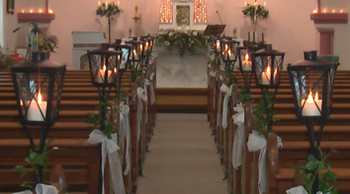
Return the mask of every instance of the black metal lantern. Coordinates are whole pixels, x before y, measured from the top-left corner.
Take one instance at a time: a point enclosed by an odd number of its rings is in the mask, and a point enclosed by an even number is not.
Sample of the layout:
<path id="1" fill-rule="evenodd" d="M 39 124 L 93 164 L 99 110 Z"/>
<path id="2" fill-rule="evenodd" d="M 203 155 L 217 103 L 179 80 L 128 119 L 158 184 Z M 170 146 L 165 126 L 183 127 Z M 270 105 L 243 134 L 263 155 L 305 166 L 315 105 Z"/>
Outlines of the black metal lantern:
<path id="1" fill-rule="evenodd" d="M 122 55 L 121 52 L 116 51 L 102 50 L 96 50 L 94 51 L 88 51 L 89 67 L 90 68 L 91 80 L 93 84 L 100 88 L 109 88 L 114 87 L 119 80 L 119 74 Z"/>
<path id="2" fill-rule="evenodd" d="M 222 50 L 221 55 L 222 53 L 222 59 L 224 63 L 229 64 L 233 67 L 232 68 L 231 70 L 233 70 L 234 63 L 236 62 L 237 58 L 237 53 L 236 55 L 237 49 L 238 45 L 239 47 L 239 42 L 235 41 L 231 39 L 223 39 L 221 42 L 221 46 Z"/>
<path id="3" fill-rule="evenodd" d="M 139 70 L 142 68 L 142 64 L 145 56 L 145 41 L 137 40 L 137 38 L 135 38 L 131 41 L 125 43 L 132 45 L 131 46 L 131 56 L 130 60 L 132 64 L 132 68 L 137 69 L 135 70 Z"/>
<path id="4" fill-rule="evenodd" d="M 254 53 L 252 53 L 252 60 L 253 70 L 256 82 L 257 87 L 264 89 L 263 88 L 269 89 L 267 88 L 273 88 L 277 89 L 279 86 L 280 82 L 280 78 L 282 74 L 285 53 L 277 51 L 272 49 L 272 45 L 265 45 L 265 49 L 260 50 Z"/>
<path id="5" fill-rule="evenodd" d="M 304 52 L 304 60 L 297 61 L 296 63 L 288 65 L 288 70 L 292 87 L 295 107 L 295 113 L 297 118 L 304 122 L 311 120 L 324 120 L 328 118 L 330 114 L 331 110 L 334 81 L 335 73 L 339 64 L 339 63 L 316 59 L 317 55 L 317 51 L 313 51 L 309 52 Z"/>
<path id="6" fill-rule="evenodd" d="M 239 65 L 239 69 L 241 73 L 243 76 L 243 78 L 245 86 L 245 90 L 249 93 L 250 89 L 252 77 L 254 73 L 252 67 L 252 53 L 256 52 L 258 49 L 258 47 L 254 44 L 253 44 L 248 41 L 244 41 L 244 45 L 242 46 L 237 47 L 237 54 Z"/>
<path id="7" fill-rule="evenodd" d="M 145 64 L 149 64 L 151 58 L 151 54 L 153 50 L 154 41 L 154 37 L 153 37 L 149 35 L 141 37 L 141 40 L 145 42 L 144 50 L 145 56 Z"/>
<path id="8" fill-rule="evenodd" d="M 311 152 L 315 157 L 319 159 L 318 147 L 320 146 L 322 132 L 326 121 L 331 113 L 334 82 L 337 68 L 340 63 L 323 60 L 317 60 L 317 51 L 304 52 L 304 60 L 297 61 L 296 63 L 288 65 L 288 69 L 295 107 L 295 113 L 298 119 L 305 123 L 308 129 L 310 146 Z M 315 139 L 314 122 L 318 121 L 319 128 L 318 133 L 317 141 L 315 146 Z M 312 188 L 314 194 L 318 191 L 318 174 Z"/>
<path id="9" fill-rule="evenodd" d="M 58 118 L 59 116 L 60 103 L 62 92 L 63 82 L 66 70 L 66 66 L 52 61 L 46 60 L 47 56 L 47 52 L 32 52 L 32 61 L 28 61 L 15 65 L 11 69 L 15 94 L 16 94 L 17 106 L 19 113 L 19 117 L 21 124 L 29 139 L 32 150 L 40 154 L 43 153 L 46 141 L 48 131 Z M 42 128 L 41 133 L 39 149 L 36 149 L 31 132 L 29 131 L 28 126 L 36 126 Z M 37 183 L 42 183 L 42 167 L 39 167 L 37 177 Z"/>

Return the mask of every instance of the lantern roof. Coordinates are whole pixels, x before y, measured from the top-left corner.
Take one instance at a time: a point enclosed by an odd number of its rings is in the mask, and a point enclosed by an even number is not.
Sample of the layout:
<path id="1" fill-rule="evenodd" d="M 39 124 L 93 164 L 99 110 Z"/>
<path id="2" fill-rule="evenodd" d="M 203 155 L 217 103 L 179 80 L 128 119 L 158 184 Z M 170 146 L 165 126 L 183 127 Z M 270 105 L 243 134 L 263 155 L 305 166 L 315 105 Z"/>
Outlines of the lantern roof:
<path id="1" fill-rule="evenodd" d="M 256 52 L 255 53 L 255 54 L 262 55 L 267 55 L 278 54 L 282 54 L 282 52 L 275 50 L 272 48 L 272 44 L 266 44 L 264 49 L 261 49 Z"/>
<path id="2" fill-rule="evenodd" d="M 328 61 L 329 60 L 317 59 L 317 51 L 307 51 L 309 52 L 304 52 L 304 58 L 303 60 L 299 60 L 292 64 L 290 64 L 288 65 L 288 69 L 295 70 L 317 70 L 328 69 L 339 65 L 340 63 Z"/>
<path id="3" fill-rule="evenodd" d="M 63 69 L 67 66 L 64 64 L 60 64 L 60 63 L 49 60 L 45 60 L 43 61 L 36 62 L 34 61 L 27 61 L 17 64 L 16 64 L 11 68 L 13 71 L 20 72 L 37 72 L 39 71 L 45 73 L 52 72 L 56 71 L 60 69 Z"/>

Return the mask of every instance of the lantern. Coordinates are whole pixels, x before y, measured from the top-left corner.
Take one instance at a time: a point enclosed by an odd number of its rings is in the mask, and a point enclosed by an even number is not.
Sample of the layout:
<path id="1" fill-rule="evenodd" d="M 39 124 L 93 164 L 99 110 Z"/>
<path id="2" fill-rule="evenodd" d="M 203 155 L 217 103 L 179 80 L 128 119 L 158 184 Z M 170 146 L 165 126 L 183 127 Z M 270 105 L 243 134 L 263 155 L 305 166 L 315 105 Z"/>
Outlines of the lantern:
<path id="1" fill-rule="evenodd" d="M 48 126 L 54 124 L 58 117 L 60 100 L 62 91 L 63 81 L 66 69 L 66 66 L 47 60 L 45 60 L 47 56 L 47 52 L 33 52 L 33 60 L 16 65 L 11 68 L 15 92 L 16 94 L 20 119 L 22 125 L 35 125 Z"/>
<path id="2" fill-rule="evenodd" d="M 245 41 L 244 40 L 244 45 L 242 46 L 237 47 L 237 52 L 239 64 L 239 69 L 241 73 L 242 73 L 246 91 L 249 92 L 250 90 L 251 81 L 254 71 L 253 73 L 252 64 L 252 53 L 256 52 L 258 49 L 258 47 L 254 44 L 249 43 L 251 42 Z"/>
<path id="3" fill-rule="evenodd" d="M 59 116 L 60 103 L 62 92 L 63 82 L 66 70 L 66 66 L 52 61 L 46 60 L 47 56 L 47 52 L 32 52 L 32 61 L 27 61 L 20 64 L 14 65 L 11 69 L 13 81 L 14 89 L 16 96 L 17 106 L 19 113 L 19 117 L 21 124 L 29 139 L 32 151 L 42 155 L 46 142 L 47 133 L 51 127 L 57 120 Z M 28 127 L 29 126 L 41 127 L 40 144 L 38 148 L 34 145 L 33 137 Z M 43 173 L 43 166 L 37 166 L 38 173 L 36 173 L 36 183 L 42 183 Z"/>
<path id="4" fill-rule="evenodd" d="M 231 65 L 232 66 L 231 70 L 233 70 L 234 63 L 236 62 L 237 56 L 236 54 L 238 45 L 239 45 L 239 42 L 235 41 L 231 39 L 223 39 L 221 42 L 222 54 L 222 58 L 223 62 Z"/>
<path id="5" fill-rule="evenodd" d="M 97 50 L 93 51 L 88 51 L 89 67 L 90 68 L 91 80 L 94 85 L 100 88 L 101 87 L 106 88 L 115 86 L 118 81 L 121 61 L 122 56 L 121 52 L 116 51 L 102 50 Z"/>
<path id="6" fill-rule="evenodd" d="M 135 70 L 139 70 L 142 68 L 142 64 L 145 56 L 145 41 L 137 40 L 137 38 L 135 38 L 131 41 L 125 43 L 129 44 L 131 47 L 131 56 L 130 60 L 132 64 L 132 68 L 137 69 Z"/>
<path id="7" fill-rule="evenodd" d="M 145 60 L 145 64 L 149 64 L 152 51 L 153 51 L 154 39 L 155 38 L 149 35 L 141 37 L 141 40 L 144 41 L 145 45 L 144 50 Z"/>
<path id="8" fill-rule="evenodd" d="M 320 146 L 322 132 L 325 124 L 331 112 L 332 104 L 332 98 L 336 71 L 339 64 L 338 62 L 333 62 L 319 59 L 317 61 L 317 51 L 304 52 L 304 60 L 297 61 L 296 63 L 288 65 L 288 69 L 294 102 L 296 117 L 300 120 L 305 123 L 308 129 L 311 152 L 315 157 L 319 159 L 318 147 Z M 318 133 L 317 142 L 315 146 L 315 139 L 314 122 L 318 121 L 319 128 Z M 313 193 L 318 192 L 318 178 L 316 178 L 313 187 Z"/>
<path id="9" fill-rule="evenodd" d="M 285 54 L 272 49 L 272 45 L 265 45 L 265 49 L 260 50 L 254 53 L 252 53 L 252 64 L 254 75 L 256 81 L 257 87 L 264 89 L 273 88 L 277 89 L 278 88 L 280 83 L 280 79 L 282 72 L 284 62 L 284 58 Z"/>
<path id="10" fill-rule="evenodd" d="M 288 69 L 289 74 L 292 88 L 295 107 L 295 113 L 298 119 L 304 122 L 311 120 L 319 119 L 323 120 L 328 118 L 330 114 L 331 110 L 334 81 L 335 73 L 339 64 L 339 63 L 322 60 L 316 60 L 317 51 L 310 52 L 304 52 L 304 60 L 301 60 L 293 64 L 289 64 Z"/>

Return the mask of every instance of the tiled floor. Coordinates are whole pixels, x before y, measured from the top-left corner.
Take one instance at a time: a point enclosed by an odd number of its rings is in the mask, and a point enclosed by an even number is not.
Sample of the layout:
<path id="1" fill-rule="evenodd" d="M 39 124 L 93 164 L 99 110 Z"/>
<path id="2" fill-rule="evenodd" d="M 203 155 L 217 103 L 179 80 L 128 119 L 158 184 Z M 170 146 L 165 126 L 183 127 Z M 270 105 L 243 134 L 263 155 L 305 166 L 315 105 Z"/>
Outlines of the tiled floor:
<path id="1" fill-rule="evenodd" d="M 221 180 L 224 176 L 220 162 L 215 150 L 215 145 L 213 141 L 205 114 L 157 114 L 157 124 L 153 138 L 149 148 L 151 152 L 147 156 L 144 166 L 144 173 L 145 177 L 140 178 L 138 184 L 138 194 L 228 194 L 226 181 Z"/>

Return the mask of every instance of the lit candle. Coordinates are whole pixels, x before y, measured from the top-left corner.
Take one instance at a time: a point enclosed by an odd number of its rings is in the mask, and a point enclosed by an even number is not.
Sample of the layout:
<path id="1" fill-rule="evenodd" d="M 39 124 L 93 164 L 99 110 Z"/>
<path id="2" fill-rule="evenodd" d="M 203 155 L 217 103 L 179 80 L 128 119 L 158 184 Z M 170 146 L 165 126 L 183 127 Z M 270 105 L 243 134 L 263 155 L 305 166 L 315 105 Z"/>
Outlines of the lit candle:
<path id="1" fill-rule="evenodd" d="M 98 2 L 98 8 L 102 7 L 101 6 L 101 2 L 99 0 Z"/>
<path id="2" fill-rule="evenodd" d="M 133 51 L 134 59 L 136 59 L 137 61 L 138 55 L 135 49 Z"/>
<path id="3" fill-rule="evenodd" d="M 247 2 L 245 2 L 245 6 L 247 6 Z"/>
<path id="4" fill-rule="evenodd" d="M 252 63 L 249 59 L 249 55 L 248 52 L 245 56 L 245 60 L 243 62 L 243 68 L 242 66 L 243 70 L 244 71 L 251 71 L 252 69 Z"/>
<path id="5" fill-rule="evenodd" d="M 216 45 L 217 52 L 221 52 L 221 48 L 219 40 L 218 42 L 217 40 Z"/>
<path id="6" fill-rule="evenodd" d="M 117 6 L 120 7 L 120 0 L 117 1 Z"/>
<path id="7" fill-rule="evenodd" d="M 51 14 L 53 14 L 54 13 L 52 9 L 50 9 L 49 12 Z"/>
<path id="8" fill-rule="evenodd" d="M 34 99 L 32 100 L 27 113 L 27 117 L 28 121 L 44 121 L 44 119 L 46 116 L 47 103 L 46 101 L 42 101 L 42 97 L 40 92 L 39 91 L 37 98 L 37 104 L 36 101 Z M 41 113 L 42 111 L 42 115 Z"/>
<path id="9" fill-rule="evenodd" d="M 342 9 L 341 8 L 340 13 L 343 13 L 345 11 Z"/>
<path id="10" fill-rule="evenodd" d="M 318 13 L 317 9 L 316 9 L 312 11 L 314 12 L 312 13 Z"/>
<path id="11" fill-rule="evenodd" d="M 146 51 L 148 51 L 149 44 L 148 41 L 146 41 L 145 48 Z"/>
<path id="12" fill-rule="evenodd" d="M 333 8 L 332 13 L 335 13 L 337 11 L 334 9 Z"/>
<path id="13" fill-rule="evenodd" d="M 42 13 L 42 9 L 39 9 L 39 13 Z"/>
<path id="14" fill-rule="evenodd" d="M 265 6 L 263 7 L 267 7 L 267 3 L 265 1 L 263 5 Z"/>
<path id="15" fill-rule="evenodd" d="M 30 13 L 33 13 L 33 9 L 30 9 Z"/>
<path id="16" fill-rule="evenodd" d="M 98 81 L 100 83 L 104 83 L 104 80 L 108 80 L 107 83 L 110 82 L 109 78 L 111 77 L 112 71 L 108 70 L 107 73 L 107 77 L 105 77 L 106 75 L 106 67 L 107 66 L 103 65 L 103 70 L 102 68 L 99 72 Z"/>
<path id="17" fill-rule="evenodd" d="M 21 12 L 24 13 L 25 13 L 25 10 L 22 9 Z"/>
<path id="18" fill-rule="evenodd" d="M 108 0 L 106 0 L 105 6 L 106 4 L 106 9 L 108 9 L 109 4 Z"/>
<path id="19" fill-rule="evenodd" d="M 271 77 L 271 69 L 269 64 L 265 72 L 263 72 L 262 79 L 262 85 L 270 85 L 271 80 L 272 82 Z M 276 78 L 277 73 L 275 70 L 273 77 L 274 75 L 274 81 Z"/>
<path id="20" fill-rule="evenodd" d="M 327 13 L 327 8 L 324 8 L 323 12 L 326 13 Z"/>
<path id="21" fill-rule="evenodd" d="M 322 100 L 318 100 L 318 93 L 317 91 L 315 97 L 312 96 L 312 92 L 310 92 L 306 101 L 306 103 L 304 98 L 303 100 L 302 98 L 301 105 L 302 106 L 304 106 L 302 110 L 302 115 L 305 116 L 320 116 L 321 114 L 318 108 L 319 107 L 321 111 L 322 109 Z M 315 103 L 316 101 L 316 105 Z M 303 104 L 305 103 L 305 105 Z"/>

